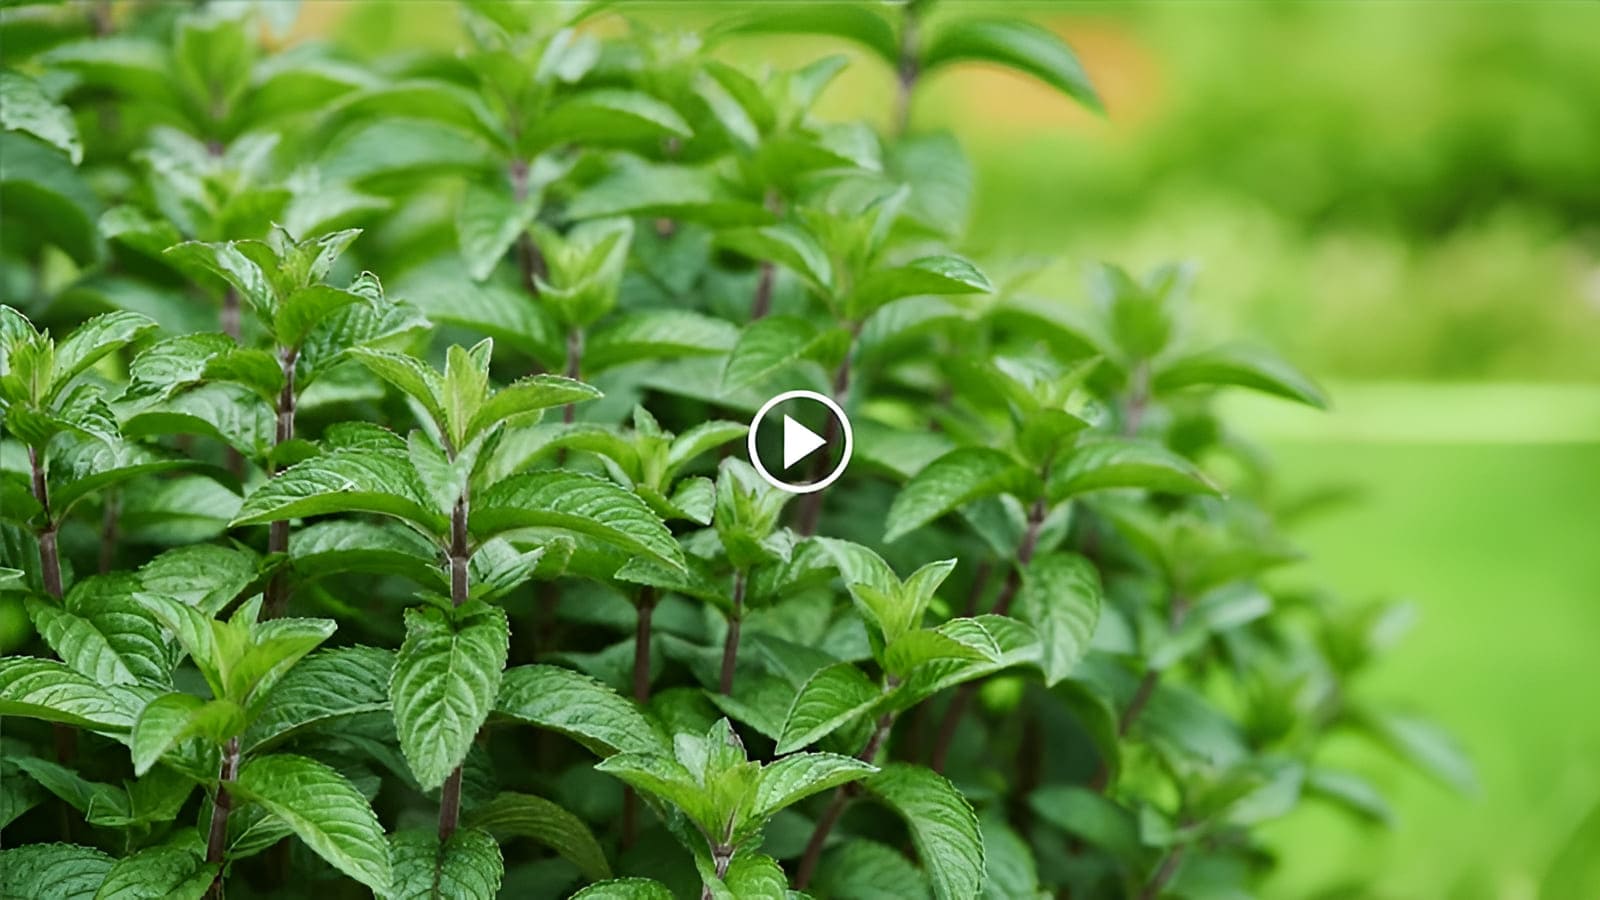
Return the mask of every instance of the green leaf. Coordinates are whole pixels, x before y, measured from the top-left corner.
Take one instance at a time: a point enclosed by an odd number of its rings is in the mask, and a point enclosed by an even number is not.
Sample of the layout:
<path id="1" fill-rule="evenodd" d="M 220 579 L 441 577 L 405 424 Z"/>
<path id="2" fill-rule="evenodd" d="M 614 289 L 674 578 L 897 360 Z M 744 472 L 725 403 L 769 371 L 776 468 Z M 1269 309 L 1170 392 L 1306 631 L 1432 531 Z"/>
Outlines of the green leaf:
<path id="1" fill-rule="evenodd" d="M 1322 767 L 1314 767 L 1308 771 L 1305 787 L 1308 795 L 1325 799 L 1353 813 L 1362 820 L 1379 824 L 1391 824 L 1394 820 L 1394 812 L 1380 790 L 1367 779 L 1353 772 Z"/>
<path id="2" fill-rule="evenodd" d="M 1028 797 L 1029 805 L 1042 820 L 1093 846 L 1107 851 L 1120 861 L 1129 862 L 1138 859 L 1141 847 L 1137 821 L 1132 813 L 1101 793 L 1083 787 L 1063 785 L 1051 785 L 1036 791 Z"/>
<path id="3" fill-rule="evenodd" d="M 245 348 L 231 348 L 210 358 L 204 367 L 203 377 L 209 381 L 228 381 L 247 387 L 268 403 L 275 403 L 284 385 L 283 367 L 273 355 L 265 350 Z"/>
<path id="4" fill-rule="evenodd" d="M 131 343 L 157 327 L 154 321 L 141 314 L 124 311 L 114 311 L 90 318 L 77 327 L 56 349 L 55 368 L 51 394 L 58 394 L 76 378 L 103 357 Z"/>
<path id="5" fill-rule="evenodd" d="M 117 861 L 108 873 L 95 895 L 95 900 L 200 900 L 211 886 L 221 870 L 221 864 L 208 863 L 193 850 L 179 846 L 157 846 L 143 850 Z"/>
<path id="6" fill-rule="evenodd" d="M 275 311 L 277 298 L 269 276 L 254 259 L 241 250 L 239 242 L 225 242 L 209 243 L 191 241 L 174 246 L 165 251 L 165 256 L 178 268 L 191 273 L 208 272 L 219 277 L 238 291 L 240 297 L 263 316 L 272 317 Z"/>
<path id="7" fill-rule="evenodd" d="M 731 816 L 731 811 L 724 811 L 713 794 L 684 763 L 674 757 L 653 753 L 620 752 L 596 764 L 595 769 L 615 777 L 636 789 L 670 804 L 680 810 L 706 835 L 720 835 L 731 822 L 724 817 Z"/>
<path id="8" fill-rule="evenodd" d="M 832 266 L 826 252 L 811 233 L 793 223 L 779 223 L 771 225 L 722 231 L 716 237 L 718 244 L 744 256 L 760 261 L 769 261 L 783 266 L 802 278 L 814 289 L 823 292 L 831 292 L 834 284 Z"/>
<path id="9" fill-rule="evenodd" d="M 1306 375 L 1280 357 L 1264 349 L 1234 344 L 1221 346 L 1183 356 L 1161 365 L 1154 376 L 1152 384 L 1157 391 L 1165 392 L 1191 386 L 1237 386 L 1299 402 L 1321 409 L 1327 408 L 1327 398 L 1323 390 Z"/>
<path id="10" fill-rule="evenodd" d="M 626 215 L 664 217 L 714 226 L 767 224 L 774 217 L 762 205 L 735 198 L 717 172 L 710 168 L 673 165 L 626 164 L 577 195 L 567 207 L 567 214 L 577 221 Z"/>
<path id="11" fill-rule="evenodd" d="M 906 900 L 910 898 L 925 900 L 930 894 L 926 876 L 909 860 L 891 847 L 870 840 L 847 839 L 826 853 L 814 884 L 818 896 L 854 898 L 858 900 Z"/>
<path id="12" fill-rule="evenodd" d="M 992 662 L 999 655 L 988 648 L 974 647 L 937 630 L 921 629 L 908 632 L 889 643 L 883 654 L 883 665 L 886 671 L 898 678 L 905 679 L 915 670 L 928 663 L 946 660 L 970 660 Z"/>
<path id="13" fill-rule="evenodd" d="M 6 209 L 4 232 L 11 253 L 24 252 L 41 244 L 58 246 L 80 265 L 89 265 L 98 257 L 101 246 L 96 226 L 100 213 L 100 203 L 90 186 L 66 157 L 49 146 L 23 134 L 0 131 L 0 206 Z"/>
<path id="14" fill-rule="evenodd" d="M 287 296 L 278 307 L 274 316 L 274 330 L 278 343 L 284 346 L 298 348 L 321 322 L 340 309 L 363 301 L 362 297 L 352 292 L 320 284 L 316 284 L 295 291 Z"/>
<path id="15" fill-rule="evenodd" d="M 1037 869 L 1032 852 L 1027 841 L 1008 825 L 998 809 L 992 807 L 980 818 L 980 828 L 985 851 L 985 877 L 983 897 L 987 900 L 1009 900 L 1015 898 L 1041 896 L 1041 889 Z"/>
<path id="16" fill-rule="evenodd" d="M 675 438 L 669 447 L 667 459 L 668 472 L 674 474 L 700 455 L 729 442 L 745 438 L 749 427 L 743 423 L 721 420 L 712 420 L 695 425 Z"/>
<path id="17" fill-rule="evenodd" d="M 599 681 L 572 670 L 546 665 L 515 666 L 505 672 L 495 707 L 496 712 L 525 723 L 556 731 L 573 738 L 602 756 L 621 751 L 644 753 L 669 753 L 670 744 L 653 721 L 645 716 L 636 705 Z"/>
<path id="18" fill-rule="evenodd" d="M 530 838 L 551 849 L 574 865 L 588 880 L 599 881 L 610 878 L 612 873 L 604 851 L 587 825 L 580 819 L 557 804 L 538 796 L 518 793 L 502 793 L 488 803 L 478 807 L 466 818 L 469 825 L 486 830 L 502 840 L 513 837 Z"/>
<path id="19" fill-rule="evenodd" d="M 363 512 L 389 515 L 409 520 L 432 534 L 443 534 L 448 524 L 442 515 L 432 510 L 431 505 L 423 496 L 415 472 L 406 456 L 398 453 L 373 450 L 337 450 L 291 466 L 249 494 L 232 523 L 233 527 L 339 512 Z"/>
<path id="20" fill-rule="evenodd" d="M 864 782 L 866 789 L 904 820 L 938 900 L 969 900 L 978 896 L 982 889 L 985 870 L 984 846 L 976 815 L 964 797 L 948 780 L 926 768 L 899 763 L 890 765 Z"/>
<path id="21" fill-rule="evenodd" d="M 395 660 L 393 651 L 361 646 L 323 650 L 310 655 L 292 668 L 273 688 L 241 741 L 241 751 L 248 755 L 308 730 L 332 725 L 362 713 L 386 711 L 392 707 L 388 691 Z"/>
<path id="22" fill-rule="evenodd" d="M 727 33 L 786 34 L 817 34 L 843 38 L 858 43 L 892 66 L 898 64 L 899 42 L 889 21 L 875 9 L 852 3 L 828 2 L 803 3 L 774 4 L 769 8 L 734 19 L 719 26 L 718 30 Z"/>
<path id="23" fill-rule="evenodd" d="M 171 749 L 190 738 L 198 736 L 220 745 L 243 730 L 245 723 L 245 712 L 234 702 L 227 700 L 206 701 L 190 694 L 169 693 L 153 700 L 145 706 L 134 723 L 130 739 L 130 748 L 136 776 L 145 774 Z"/>
<path id="24" fill-rule="evenodd" d="M 662 523 L 637 496 L 599 478 L 571 472 L 545 471 L 514 476 L 494 485 L 475 498 L 470 515 L 471 531 L 481 540 L 512 529 L 559 529 L 586 535 L 630 553 L 639 554 L 677 570 L 686 568 L 681 549 Z"/>
<path id="25" fill-rule="evenodd" d="M 1099 619 L 1102 602 L 1102 592 L 1098 571 L 1089 560 L 1074 553 L 1047 553 L 1034 558 L 1024 571 L 1016 603 L 1019 617 L 1034 626 L 1041 640 L 1042 664 L 1046 685 L 1053 685 L 1065 678 L 1086 652 Z"/>
<path id="26" fill-rule="evenodd" d="M 1039 490 L 1039 479 L 1008 455 L 998 450 L 981 447 L 955 449 L 933 461 L 915 475 L 895 498 L 889 510 L 884 541 L 892 541 L 968 503 L 997 494 L 1010 493 L 1026 501 Z"/>
<path id="27" fill-rule="evenodd" d="M 594 329 L 584 348 L 583 364 L 586 373 L 594 373 L 620 365 L 642 361 L 722 354 L 733 348 L 740 332 L 732 323 L 686 310 L 671 309 L 642 311 L 615 317 Z"/>
<path id="28" fill-rule="evenodd" d="M 496 423 L 508 421 L 518 425 L 525 416 L 547 409 L 602 398 L 602 394 L 598 389 L 577 380 L 555 375 L 536 375 L 520 379 L 496 391 L 480 408 L 467 427 L 466 440 L 470 442 L 476 436 Z"/>
<path id="29" fill-rule="evenodd" d="M 212 545 L 194 545 L 166 551 L 145 564 L 138 572 L 139 582 L 145 591 L 158 594 L 195 608 L 208 615 L 213 615 L 235 599 L 258 577 L 259 560 L 252 551 Z M 72 607 L 74 599 L 69 593 L 68 602 Z"/>
<path id="30" fill-rule="evenodd" d="M 98 849 L 63 843 L 20 844 L 0 851 L 0 896 L 46 900 L 91 900 L 115 864 L 111 857 Z"/>
<path id="31" fill-rule="evenodd" d="M 123 423 L 122 432 L 125 437 L 136 438 L 158 435 L 206 435 L 224 442 L 251 458 L 264 458 L 272 445 L 275 423 L 273 409 L 256 393 L 240 385 L 228 383 L 210 383 L 177 394 L 164 402 L 131 417 Z"/>
<path id="32" fill-rule="evenodd" d="M 800 753 L 786 756 L 763 767 L 753 807 L 753 822 L 761 824 L 781 810 L 811 795 L 861 779 L 877 772 L 877 767 L 856 758 L 827 753 Z"/>
<path id="33" fill-rule="evenodd" d="M 944 22 L 923 48 L 920 65 L 928 72 L 955 62 L 970 61 L 996 63 L 1035 77 L 1094 111 L 1103 112 L 1104 108 L 1087 75 L 1071 48 L 1051 31 L 1035 23 L 1019 18 L 969 18 Z"/>
<path id="34" fill-rule="evenodd" d="M 234 790 L 284 822 L 307 846 L 335 868 L 384 896 L 389 891 L 391 874 L 388 848 L 382 827 L 367 800 L 341 774 L 323 764 L 301 756 L 274 753 L 247 761 L 239 771 Z"/>
<path id="35" fill-rule="evenodd" d="M 0 73 L 0 128 L 10 131 L 25 131 L 65 152 L 75 166 L 82 162 L 83 150 L 77 127 L 69 108 L 52 100 L 37 81 L 15 71 L 8 70 Z"/>
<path id="36" fill-rule="evenodd" d="M 132 727 L 133 717 L 121 701 L 98 683 L 59 662 L 31 657 L 11 656 L 0 660 L 0 716 L 20 716 L 73 725 L 108 732 L 126 732 Z"/>
<path id="37" fill-rule="evenodd" d="M 45 641 L 67 665 L 98 684 L 137 684 L 143 681 L 159 685 L 170 682 L 170 673 L 160 627 L 145 610 L 132 600 L 129 592 L 92 592 L 81 583 L 74 586 L 68 608 L 33 597 L 25 598 L 28 615 Z"/>
<path id="38" fill-rule="evenodd" d="M 446 419 L 442 399 L 444 391 L 443 381 L 439 374 L 420 360 L 408 354 L 362 347 L 355 347 L 348 354 L 381 378 L 417 401 L 440 428 L 444 427 Z"/>
<path id="39" fill-rule="evenodd" d="M 530 158 L 557 144 L 592 144 L 612 145 L 671 137 L 685 138 L 691 135 L 691 128 L 672 107 L 644 93 L 617 89 L 605 88 L 580 93 L 557 104 L 536 121 L 519 142 L 519 149 Z"/>
<path id="40" fill-rule="evenodd" d="M 392 835 L 389 840 L 393 879 L 392 900 L 452 900 L 456 898 L 493 898 L 499 893 L 504 873 L 504 864 L 499 846 L 489 834 L 476 828 L 464 828 L 454 832 L 442 847 L 437 832 L 430 830 L 407 830 Z"/>
<path id="41" fill-rule="evenodd" d="M 1220 494 L 1218 487 L 1190 461 L 1158 444 L 1140 440 L 1104 437 L 1081 442 L 1066 459 L 1051 471 L 1046 488 L 1049 501 L 1056 502 L 1084 493 L 1103 489 L 1136 488 L 1165 493 L 1188 494 L 1196 493 Z"/>
<path id="42" fill-rule="evenodd" d="M 130 811 L 126 791 L 105 783 L 89 781 L 72 769 L 60 764 L 28 756 L 18 756 L 12 761 L 17 768 L 93 823 L 98 823 L 108 816 L 125 816 Z"/>
<path id="43" fill-rule="evenodd" d="M 843 662 L 822 669 L 814 674 L 801 686 L 787 712 L 775 753 L 786 754 L 815 743 L 866 713 L 882 698 L 882 692 L 854 664 Z"/>
<path id="44" fill-rule="evenodd" d="M 446 258 L 411 269 L 395 286 L 395 293 L 406 298 L 435 324 L 460 326 L 495 339 L 498 346 L 508 346 L 538 361 L 547 368 L 559 369 L 564 361 L 563 335 L 557 327 L 550 312 L 541 304 L 530 302 L 524 290 L 510 279 L 491 278 L 480 283 L 474 281 L 462 265 Z"/>
<path id="45" fill-rule="evenodd" d="M 747 325 L 729 356 L 722 373 L 723 391 L 732 391 L 762 382 L 784 369 L 801 361 L 835 356 L 847 349 L 849 340 L 848 332 L 838 328 L 820 330 L 808 320 L 795 317 L 769 316 Z"/>
<path id="46" fill-rule="evenodd" d="M 460 249 L 470 275 L 476 281 L 483 281 L 492 273 L 519 237 L 524 234 L 537 212 L 537 204 L 530 201 L 518 202 L 509 185 L 502 180 L 490 185 L 474 182 L 468 185 L 463 195 L 457 218 L 457 231 Z"/>
<path id="47" fill-rule="evenodd" d="M 371 522 L 327 520 L 297 530 L 291 534 L 289 553 L 295 571 L 306 580 L 342 573 L 398 574 L 424 585 L 447 587 L 438 564 L 439 548 L 413 530 L 397 522 Z"/>
<path id="48" fill-rule="evenodd" d="M 992 284 L 971 262 L 956 256 L 931 256 L 914 260 L 903 266 L 874 269 L 858 283 L 851 295 L 848 306 L 853 316 L 861 318 L 892 300 L 910 296 L 985 293 L 993 290 Z"/>
<path id="49" fill-rule="evenodd" d="M 571 900 L 674 900 L 674 894 L 661 882 L 646 878 L 624 878 L 595 883 L 588 886 L 572 896 Z"/>
<path id="50" fill-rule="evenodd" d="M 463 761 L 496 699 L 509 649 L 509 628 L 504 610 L 472 602 L 449 615 L 432 607 L 409 609 L 405 613 L 406 637 L 395 661 L 388 689 L 400 746 L 422 789 L 436 789 Z"/>
<path id="51" fill-rule="evenodd" d="M 1365 710 L 1356 714 L 1355 721 L 1359 728 L 1371 735 L 1373 739 L 1419 771 L 1464 794 L 1474 794 L 1478 789 L 1476 776 L 1470 759 L 1455 740 L 1443 729 L 1434 723 L 1418 716 L 1400 713 Z"/>

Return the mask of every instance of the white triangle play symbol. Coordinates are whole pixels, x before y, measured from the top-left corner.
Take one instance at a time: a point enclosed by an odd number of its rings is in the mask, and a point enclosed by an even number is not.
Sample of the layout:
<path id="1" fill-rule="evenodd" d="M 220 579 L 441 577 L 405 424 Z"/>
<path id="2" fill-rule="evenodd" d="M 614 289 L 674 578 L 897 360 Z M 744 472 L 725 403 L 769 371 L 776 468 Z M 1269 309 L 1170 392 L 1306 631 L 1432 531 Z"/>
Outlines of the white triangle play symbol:
<path id="1" fill-rule="evenodd" d="M 825 440 L 810 429 L 797 422 L 790 416 L 783 415 L 783 467 L 787 469 L 825 444 Z"/>

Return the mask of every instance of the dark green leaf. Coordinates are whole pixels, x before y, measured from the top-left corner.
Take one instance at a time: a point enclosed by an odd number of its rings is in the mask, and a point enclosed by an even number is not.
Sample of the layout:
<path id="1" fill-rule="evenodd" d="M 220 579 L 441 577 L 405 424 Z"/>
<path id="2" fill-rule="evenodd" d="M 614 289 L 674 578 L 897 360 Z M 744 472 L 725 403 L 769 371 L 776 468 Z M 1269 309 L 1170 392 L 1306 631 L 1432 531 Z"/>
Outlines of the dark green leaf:
<path id="1" fill-rule="evenodd" d="M 944 900 L 978 897 L 982 889 L 985 870 L 985 851 L 976 816 L 967 801 L 948 780 L 928 769 L 905 764 L 891 764 L 864 782 L 868 791 L 904 819 L 924 868 L 928 874 L 935 897 Z"/>
<path id="2" fill-rule="evenodd" d="M 341 774 L 321 763 L 297 755 L 275 754 L 248 760 L 240 770 L 234 787 L 242 797 L 260 805 L 283 822 L 318 855 L 335 868 L 382 895 L 389 891 L 391 876 L 389 853 L 383 830 L 366 799 Z"/>
<path id="3" fill-rule="evenodd" d="M 503 839 L 514 837 L 530 838 L 553 850 L 576 866 L 589 880 L 600 881 L 611 877 L 611 869 L 603 850 L 587 825 L 580 819 L 557 804 L 538 796 L 516 793 L 502 793 L 488 803 L 475 809 L 467 818 L 468 824 L 487 831 Z"/>
<path id="4" fill-rule="evenodd" d="M 463 762 L 496 698 L 509 647 L 509 629 L 504 610 L 475 603 L 450 615 L 430 607 L 406 610 L 406 639 L 396 657 L 389 684 L 389 695 L 400 745 L 415 777 L 424 790 L 436 789 Z"/>
<path id="5" fill-rule="evenodd" d="M 598 478 L 575 473 L 552 471 L 517 475 L 489 488 L 472 504 L 471 531 L 481 539 L 513 529 L 556 529 L 576 532 L 680 570 L 685 566 L 680 548 L 662 523 L 637 496 Z"/>

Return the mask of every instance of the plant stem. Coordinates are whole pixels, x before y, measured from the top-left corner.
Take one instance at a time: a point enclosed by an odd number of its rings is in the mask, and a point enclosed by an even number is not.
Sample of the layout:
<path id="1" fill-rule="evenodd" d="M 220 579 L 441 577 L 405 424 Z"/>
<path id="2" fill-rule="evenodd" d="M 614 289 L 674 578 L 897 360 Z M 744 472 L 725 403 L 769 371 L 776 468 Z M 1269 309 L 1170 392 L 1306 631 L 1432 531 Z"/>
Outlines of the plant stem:
<path id="1" fill-rule="evenodd" d="M 220 323 L 222 331 L 237 342 L 241 336 L 241 307 L 239 295 L 231 285 L 225 292 L 220 313 Z"/>
<path id="2" fill-rule="evenodd" d="M 515 246 L 519 271 L 524 289 L 535 299 L 541 294 L 537 282 L 547 275 L 545 259 L 528 231 L 524 229 L 518 236 Z M 510 174 L 515 199 L 518 205 L 525 203 L 529 195 L 529 165 L 518 158 L 511 163 Z"/>
<path id="3" fill-rule="evenodd" d="M 103 500 L 101 539 L 98 560 L 98 573 L 103 575 L 111 572 L 115 562 L 115 557 L 119 535 L 119 502 L 117 493 L 108 491 Z"/>
<path id="4" fill-rule="evenodd" d="M 1036 549 L 1039 535 L 1047 510 L 1044 500 L 1039 498 L 1030 509 L 1025 532 L 1017 550 L 1016 564 L 1010 571 L 992 610 L 994 615 L 1006 615 L 1021 585 L 1021 574 L 1030 562 Z M 941 722 L 929 765 L 934 771 L 942 773 L 954 735 L 977 689 L 977 682 L 966 682 L 958 688 Z"/>
<path id="5" fill-rule="evenodd" d="M 1172 848 L 1163 858 L 1157 870 L 1143 888 L 1138 896 L 1140 900 L 1156 900 L 1164 888 L 1176 874 L 1184 858 L 1187 848 L 1187 844 L 1181 844 Z"/>
<path id="6" fill-rule="evenodd" d="M 765 317 L 770 311 L 772 295 L 775 278 L 775 265 L 769 260 L 763 260 L 760 264 L 757 284 L 751 309 L 751 322 Z"/>
<path id="7" fill-rule="evenodd" d="M 723 651 L 720 679 L 720 693 L 730 696 L 734 680 L 735 667 L 744 611 L 744 603 L 746 584 L 746 572 L 737 570 L 734 577 L 732 609 L 729 616 Z"/>
<path id="8" fill-rule="evenodd" d="M 278 350 L 283 383 L 276 405 L 276 426 L 274 438 L 274 449 L 294 439 L 297 402 L 295 388 L 295 368 L 298 357 L 298 348 L 285 347 Z M 269 580 L 265 593 L 265 618 L 279 618 L 285 614 L 288 600 L 289 585 L 285 566 L 280 565 Z M 269 523 L 268 554 L 287 554 L 289 548 L 290 522 L 286 519 Z M 270 468 L 275 472 L 277 468 L 274 462 Z"/>
<path id="9" fill-rule="evenodd" d="M 651 635 L 653 611 L 656 600 L 655 588 L 645 587 L 640 590 L 637 602 L 637 617 L 633 674 L 633 696 L 635 701 L 642 706 L 648 703 L 650 692 Z M 629 786 L 624 788 L 621 844 L 624 849 L 629 848 L 636 842 L 638 827 L 638 797 L 634 790 Z"/>
<path id="10" fill-rule="evenodd" d="M 452 509 L 449 563 L 451 586 L 451 600 L 454 607 L 459 607 L 467 601 L 469 594 L 469 570 L 471 551 L 468 528 L 469 508 L 469 496 L 464 488 Z M 441 845 L 448 841 L 458 827 L 463 766 L 457 766 L 447 778 L 441 790 L 438 824 L 438 834 Z M 456 454 L 452 448 L 450 455 L 453 461 Z"/>
<path id="11" fill-rule="evenodd" d="M 1123 435 L 1129 437 L 1135 436 L 1139 430 L 1149 402 L 1150 376 L 1148 363 L 1140 363 L 1135 366 L 1130 375 L 1129 390 L 1124 402 Z"/>
<path id="12" fill-rule="evenodd" d="M 855 782 L 839 787 L 817 823 L 804 851 L 796 876 L 795 886 L 797 890 L 805 890 L 813 876 L 828 835 L 842 816 L 852 799 L 859 794 L 860 788 Z M 876 757 L 894 724 L 894 713 L 884 713 L 878 720 L 873 734 L 856 758 L 871 763 Z"/>
<path id="13" fill-rule="evenodd" d="M 227 848 L 227 823 L 232 807 L 232 800 L 228 787 L 237 777 L 240 761 L 240 751 L 238 737 L 229 739 L 225 746 L 219 772 L 219 783 L 213 802 L 213 810 L 209 826 L 206 862 L 219 865 L 224 862 Z M 208 891 L 207 897 L 215 899 L 223 897 L 222 874 L 220 869 Z"/>
<path id="14" fill-rule="evenodd" d="M 903 18 L 900 39 L 900 50 L 897 71 L 897 86 L 894 128 L 896 137 L 903 136 L 909 129 L 912 95 L 920 74 L 920 68 L 917 61 L 918 51 L 918 22 L 915 14 L 909 7 Z"/>
<path id="15" fill-rule="evenodd" d="M 1150 701 L 1161 677 L 1161 670 L 1149 669 L 1144 673 L 1128 706 L 1123 712 L 1118 721 L 1118 737 L 1125 737 Z M 1173 629 L 1180 627 L 1187 616 L 1191 604 L 1185 595 L 1178 594 L 1173 597 L 1169 610 L 1169 626 Z"/>
<path id="16" fill-rule="evenodd" d="M 584 336 L 581 329 L 575 326 L 568 331 L 566 342 L 566 356 L 565 377 L 573 379 L 580 379 L 582 358 L 584 347 Z M 575 405 L 570 403 L 563 407 L 563 422 L 569 424 L 575 420 Z"/>
<path id="17" fill-rule="evenodd" d="M 836 402 L 842 403 L 852 381 L 852 358 L 854 354 L 856 340 L 861 328 L 860 322 L 850 325 L 851 338 L 844 357 L 836 371 L 832 387 L 833 396 Z M 819 520 L 823 491 L 814 491 L 802 497 L 797 523 L 797 531 L 805 538 L 815 534 Z M 815 458 L 809 478 L 811 482 L 819 481 L 827 475 L 830 462 L 830 456 L 825 453 Z M 831 446 L 839 436 L 839 422 L 835 416 L 829 415 L 823 433 L 824 446 Z"/>
<path id="18" fill-rule="evenodd" d="M 29 446 L 28 455 L 31 472 L 33 496 L 40 506 L 43 523 L 38 532 L 38 538 L 43 586 L 49 595 L 59 600 L 64 594 L 57 537 L 58 524 L 54 520 L 50 507 L 47 481 L 43 458 L 38 449 Z"/>

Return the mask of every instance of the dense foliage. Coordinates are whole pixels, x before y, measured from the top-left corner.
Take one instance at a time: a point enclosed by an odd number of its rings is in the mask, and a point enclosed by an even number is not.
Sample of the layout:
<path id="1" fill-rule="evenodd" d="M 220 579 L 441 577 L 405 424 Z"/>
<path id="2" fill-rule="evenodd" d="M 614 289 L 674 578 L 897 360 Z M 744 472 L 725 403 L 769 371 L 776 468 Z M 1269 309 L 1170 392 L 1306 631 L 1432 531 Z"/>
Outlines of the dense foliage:
<path id="1" fill-rule="evenodd" d="M 1329 738 L 1358 734 L 1458 784 L 1472 777 L 1449 742 L 1424 721 L 1364 701 L 1359 677 L 1396 633 L 1396 615 L 1276 581 L 1271 570 L 1297 558 L 1276 527 L 1306 506 L 1277 496 L 1263 455 L 1212 413 L 1217 390 L 1241 387 L 1320 407 L 1319 387 L 1265 350 L 1210 341 L 1188 320 L 1186 268 L 1101 269 L 1085 307 L 1027 295 L 1025 266 L 958 256 L 973 178 L 952 138 L 906 127 L 920 74 L 973 59 L 1013 67 L 1094 108 L 1098 99 L 1068 47 L 1037 25 L 927 5 L 774 7 L 696 36 L 630 8 L 466 3 L 462 51 L 356 61 L 311 44 L 276 49 L 277 4 L 52 8 L 7 11 L 0 182 L 8 305 L 0 307 L 0 400 L 4 413 L 0 591 L 14 620 L 3 631 L 0 894 L 9 897 L 335 896 L 786 897 L 1237 896 L 1273 865 L 1256 826 L 1316 797 L 1372 821 L 1389 816 L 1380 793 L 1362 775 L 1318 762 Z M 768 487 L 740 457 L 746 418 L 770 394 L 796 386 L 833 393 L 855 416 L 856 462 L 835 488 L 796 499 Z M 759 30 L 843 37 L 900 85 L 896 134 L 817 119 L 810 110 L 849 57 L 751 73 L 720 60 L 718 46 Z"/>

